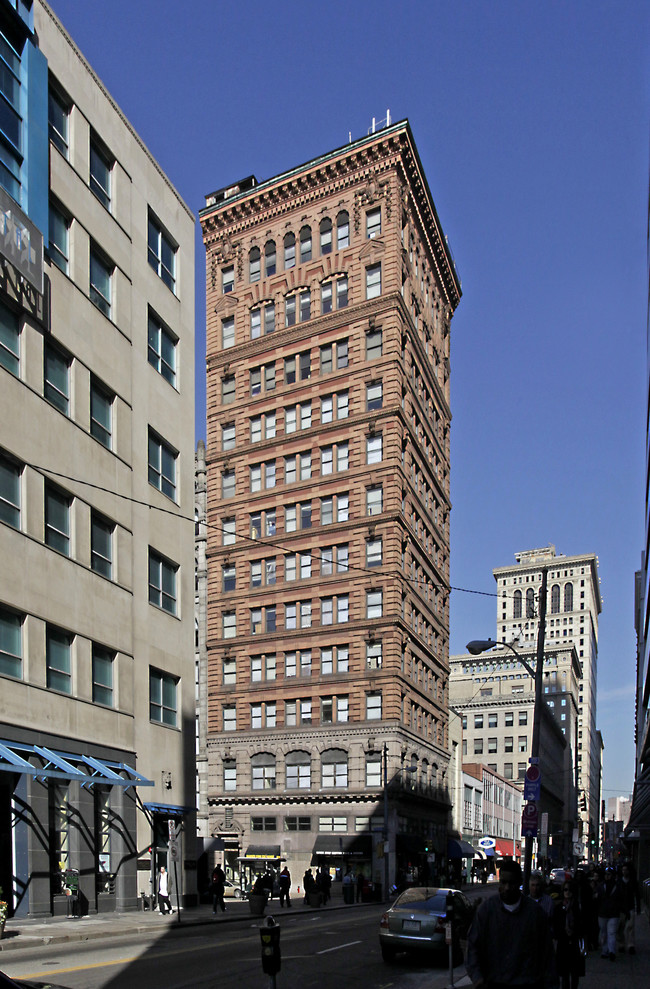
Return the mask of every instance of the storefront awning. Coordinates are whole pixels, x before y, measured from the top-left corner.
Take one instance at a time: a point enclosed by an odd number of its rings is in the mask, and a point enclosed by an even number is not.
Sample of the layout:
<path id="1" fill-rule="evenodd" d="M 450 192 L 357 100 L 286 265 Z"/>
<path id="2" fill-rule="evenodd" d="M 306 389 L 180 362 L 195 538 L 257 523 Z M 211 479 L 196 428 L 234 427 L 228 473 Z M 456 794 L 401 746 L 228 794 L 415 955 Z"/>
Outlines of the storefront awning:
<path id="1" fill-rule="evenodd" d="M 316 837 L 312 854 L 314 858 L 324 857 L 363 858 L 370 859 L 372 855 L 372 839 L 369 835 L 351 834 L 321 834 Z"/>
<path id="2" fill-rule="evenodd" d="M 155 813 L 164 815 L 168 817 L 181 817 L 193 812 L 196 808 L 178 805 L 171 805 L 152 802 L 144 802 L 142 806 L 151 813 Z"/>
<path id="3" fill-rule="evenodd" d="M 476 850 L 467 842 L 461 839 L 448 839 L 447 850 L 447 858 L 474 858 Z"/>
<path id="4" fill-rule="evenodd" d="M 474 849 L 474 859 L 486 860 L 488 858 L 488 854 L 492 854 L 492 850 Z"/>
<path id="5" fill-rule="evenodd" d="M 623 833 L 624 840 L 638 840 L 643 832 L 650 830 L 650 768 L 644 771 L 635 781 L 629 821 Z"/>
<path id="6" fill-rule="evenodd" d="M 102 760 L 90 756 L 52 750 L 44 746 L 34 745 L 3 740 L 0 743 L 0 771 L 23 774 L 40 780 L 57 779 L 69 782 L 75 780 L 85 787 L 95 784 L 115 785 L 127 788 L 134 786 L 154 786 L 153 781 L 149 780 L 124 763 Z"/>
<path id="7" fill-rule="evenodd" d="M 254 860 L 252 859 L 261 860 L 280 859 L 280 845 L 272 845 L 268 846 L 256 845 L 252 845 L 247 848 L 243 859 Z"/>

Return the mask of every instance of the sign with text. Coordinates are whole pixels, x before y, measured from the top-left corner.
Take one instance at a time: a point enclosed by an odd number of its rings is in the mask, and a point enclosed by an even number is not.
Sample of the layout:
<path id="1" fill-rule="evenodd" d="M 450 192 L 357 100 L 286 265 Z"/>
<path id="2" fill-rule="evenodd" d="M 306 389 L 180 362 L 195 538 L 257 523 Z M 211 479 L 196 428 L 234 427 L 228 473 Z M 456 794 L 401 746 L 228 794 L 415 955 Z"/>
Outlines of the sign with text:
<path id="1" fill-rule="evenodd" d="M 42 296 L 44 285 L 44 267 L 43 258 L 44 246 L 43 235 L 9 195 L 0 186 L 0 253 L 33 288 Z"/>
<path id="2" fill-rule="evenodd" d="M 539 820 L 538 807 L 537 803 L 530 802 L 524 805 L 522 812 L 522 825 L 521 830 L 522 836 L 529 837 L 536 837 L 538 833 Z"/>

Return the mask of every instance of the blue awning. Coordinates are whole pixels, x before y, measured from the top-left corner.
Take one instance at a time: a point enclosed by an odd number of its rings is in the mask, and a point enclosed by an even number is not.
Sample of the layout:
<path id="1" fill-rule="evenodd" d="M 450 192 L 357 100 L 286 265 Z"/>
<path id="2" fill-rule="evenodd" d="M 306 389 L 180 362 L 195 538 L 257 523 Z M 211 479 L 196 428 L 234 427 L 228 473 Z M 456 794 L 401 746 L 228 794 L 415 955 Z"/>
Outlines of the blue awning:
<path id="1" fill-rule="evenodd" d="M 151 813 L 163 814 L 169 817 L 177 817 L 184 816 L 193 812 L 195 808 L 186 806 L 176 805 L 171 805 L 152 802 L 143 802 L 143 807 Z"/>
<path id="2" fill-rule="evenodd" d="M 467 842 L 461 839 L 448 839 L 447 856 L 449 858 L 473 858 L 475 855 L 475 849 Z"/>
<path id="3" fill-rule="evenodd" d="M 101 760 L 93 756 L 73 753 L 56 751 L 44 746 L 1 740 L 0 745 L 0 771 L 23 774 L 39 780 L 56 779 L 70 782 L 76 780 L 83 786 L 91 786 L 97 783 L 120 786 L 126 789 L 132 786 L 154 786 L 153 781 L 149 780 L 124 763 Z"/>

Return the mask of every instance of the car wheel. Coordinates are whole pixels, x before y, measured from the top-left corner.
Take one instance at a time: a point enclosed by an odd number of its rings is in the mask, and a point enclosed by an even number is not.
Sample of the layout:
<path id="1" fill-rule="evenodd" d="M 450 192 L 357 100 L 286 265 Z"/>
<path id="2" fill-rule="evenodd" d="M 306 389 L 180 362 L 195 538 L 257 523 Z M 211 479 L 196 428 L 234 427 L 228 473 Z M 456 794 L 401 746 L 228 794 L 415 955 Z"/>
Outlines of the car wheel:
<path id="1" fill-rule="evenodd" d="M 239 889 L 235 889 L 233 895 L 234 899 L 240 900 L 242 897 L 242 891 Z"/>
<path id="2" fill-rule="evenodd" d="M 389 964 L 394 962 L 396 956 L 396 952 L 395 948 L 381 944 L 381 952 L 382 958 L 384 962 Z"/>

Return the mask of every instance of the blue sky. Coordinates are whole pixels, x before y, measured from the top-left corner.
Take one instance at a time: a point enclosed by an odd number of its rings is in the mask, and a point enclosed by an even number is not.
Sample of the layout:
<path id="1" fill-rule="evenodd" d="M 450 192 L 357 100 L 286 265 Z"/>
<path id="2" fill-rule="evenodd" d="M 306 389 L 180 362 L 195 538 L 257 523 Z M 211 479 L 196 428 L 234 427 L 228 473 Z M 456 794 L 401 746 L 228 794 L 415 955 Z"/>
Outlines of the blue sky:
<path id="1" fill-rule="evenodd" d="M 634 578 L 643 545 L 646 343 L 650 4 L 641 0 L 453 0 L 350 0 L 225 3 L 212 0 L 51 0 L 55 12 L 190 207 L 198 213 L 208 192 L 252 173 L 262 180 L 367 133 L 373 117 L 409 118 L 433 196 L 461 276 L 464 294 L 452 324 L 452 586 L 494 594 L 493 567 L 510 564 L 519 550 L 552 544 L 563 554 L 594 552 L 599 556 L 603 606 L 600 623 L 598 717 L 604 740 L 604 797 L 630 793 L 633 780 Z M 469 638 L 495 636 L 495 597 L 453 590 L 451 601 L 451 652 L 461 652 Z M 204 252 L 197 228 L 197 437 L 204 437 Z"/>

